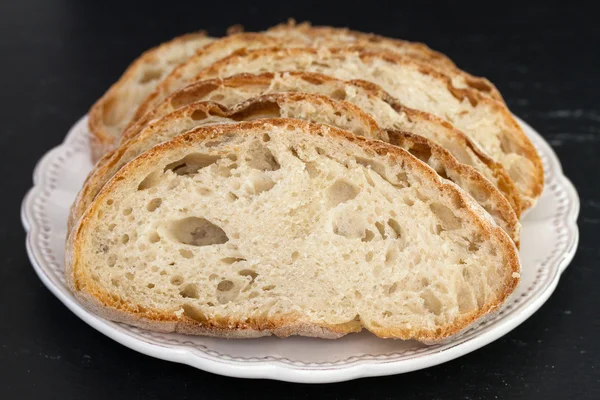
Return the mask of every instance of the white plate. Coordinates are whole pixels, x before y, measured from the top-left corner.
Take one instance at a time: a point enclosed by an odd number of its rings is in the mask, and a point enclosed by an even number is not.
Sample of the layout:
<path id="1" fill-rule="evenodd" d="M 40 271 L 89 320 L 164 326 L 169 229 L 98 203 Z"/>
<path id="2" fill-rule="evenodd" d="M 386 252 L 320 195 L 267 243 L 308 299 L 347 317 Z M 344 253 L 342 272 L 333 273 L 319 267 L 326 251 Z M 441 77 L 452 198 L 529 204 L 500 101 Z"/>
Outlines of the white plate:
<path id="1" fill-rule="evenodd" d="M 162 359 L 186 364 L 215 373 L 230 376 L 252 378 L 266 378 L 297 382 L 336 382 L 363 377 L 403 373 L 443 363 L 475 350 L 497 339 L 517 326 L 530 316 L 546 301 L 557 285 L 561 273 L 572 259 L 578 243 L 578 232 L 576 221 L 579 210 L 579 199 L 573 186 L 563 174 L 559 161 L 549 145 L 531 127 L 519 121 L 541 154 L 546 176 L 545 190 L 536 207 L 528 213 L 522 222 L 522 281 L 515 294 L 495 317 L 471 329 L 449 343 L 427 346 L 411 341 L 381 340 L 366 332 L 350 335 L 335 341 L 295 337 L 284 339 L 270 337 L 250 340 L 231 340 L 149 332 L 123 324 L 110 322 L 93 315 L 79 305 L 67 288 L 63 277 L 64 245 L 68 209 L 92 165 L 89 160 L 87 118 L 83 117 L 71 130 L 63 143 L 46 154 L 39 162 L 34 173 L 34 185 L 22 203 L 22 221 L 28 233 L 26 241 L 27 251 L 36 272 L 45 285 L 75 314 L 94 328 L 118 342 L 139 352 Z"/>

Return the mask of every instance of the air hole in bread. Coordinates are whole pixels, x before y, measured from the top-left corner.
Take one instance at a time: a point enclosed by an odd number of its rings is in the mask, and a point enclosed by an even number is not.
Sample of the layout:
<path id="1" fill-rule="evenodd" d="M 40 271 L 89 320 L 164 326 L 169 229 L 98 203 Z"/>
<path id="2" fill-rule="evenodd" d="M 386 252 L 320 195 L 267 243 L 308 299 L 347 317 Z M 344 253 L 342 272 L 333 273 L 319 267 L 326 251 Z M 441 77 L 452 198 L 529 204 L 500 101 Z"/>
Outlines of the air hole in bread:
<path id="1" fill-rule="evenodd" d="M 403 202 L 410 207 L 412 207 L 414 205 L 414 201 L 411 199 L 407 197 L 405 197 L 404 199 L 403 197 Z"/>
<path id="2" fill-rule="evenodd" d="M 277 286 L 273 285 L 267 285 L 261 288 L 263 289 L 261 290 L 266 291 L 270 291 L 272 290 Z"/>
<path id="3" fill-rule="evenodd" d="M 196 173 L 201 169 L 211 165 L 215 163 L 219 160 L 219 156 L 208 155 L 199 153 L 191 153 L 179 160 L 169 164 L 165 167 L 165 171 L 170 170 L 176 174 L 181 176 L 192 175 Z"/>
<path id="4" fill-rule="evenodd" d="M 333 223 L 333 233 L 337 235 L 345 237 L 351 239 L 355 239 L 362 238 L 365 233 L 364 222 L 360 216 L 356 215 L 348 214 L 344 213 L 337 216 Z"/>
<path id="5" fill-rule="evenodd" d="M 117 257 L 113 254 L 110 254 L 107 260 L 107 264 L 109 267 L 113 267 L 115 266 Z"/>
<path id="6" fill-rule="evenodd" d="M 430 289 L 426 289 L 420 296 L 424 303 L 425 308 L 431 313 L 437 316 L 441 314 L 443 306 L 440 300 Z"/>
<path id="7" fill-rule="evenodd" d="M 368 252 L 365 257 L 365 259 L 367 262 L 371 262 L 372 261 L 374 256 L 373 252 Z"/>
<path id="8" fill-rule="evenodd" d="M 124 235 L 123 234 L 121 238 L 121 242 L 122 244 L 126 244 L 128 243 L 130 239 L 129 235 L 125 234 Z"/>
<path id="9" fill-rule="evenodd" d="M 217 290 L 222 292 L 226 292 L 232 290 L 234 286 L 234 284 L 232 281 L 228 280 L 222 280 L 217 286 Z"/>
<path id="10" fill-rule="evenodd" d="M 341 203 L 354 199 L 358 194 L 361 190 L 359 188 L 344 180 L 337 180 L 333 185 L 329 187 L 327 191 L 328 201 L 328 205 L 331 209 Z"/>
<path id="11" fill-rule="evenodd" d="M 133 280 L 135 276 L 134 273 L 128 272 L 126 274 L 125 272 L 125 276 L 129 281 Z"/>
<path id="12" fill-rule="evenodd" d="M 361 157 L 355 157 L 356 162 L 366 168 L 370 169 L 379 175 L 385 180 L 386 172 L 384 165 L 374 160 Z"/>
<path id="13" fill-rule="evenodd" d="M 198 299 L 199 297 L 198 289 L 196 284 L 191 283 L 184 286 L 184 288 L 178 293 L 184 298 L 191 298 Z"/>
<path id="14" fill-rule="evenodd" d="M 112 199 L 108 199 L 106 203 L 109 207 L 110 206 L 114 204 L 114 200 Z"/>
<path id="15" fill-rule="evenodd" d="M 235 300 L 239 294 L 239 290 L 232 281 L 228 280 L 222 280 L 217 286 L 217 299 L 220 304 L 225 304 Z"/>
<path id="16" fill-rule="evenodd" d="M 388 291 L 388 295 L 392 295 L 393 294 L 397 291 L 399 286 L 398 282 L 394 282 L 389 288 Z"/>
<path id="17" fill-rule="evenodd" d="M 289 148 L 289 149 L 292 156 L 300 160 L 301 161 L 303 161 L 300 157 L 298 153 L 296 148 L 292 147 Z"/>
<path id="18" fill-rule="evenodd" d="M 149 283 L 148 285 L 147 283 L 147 288 L 152 289 L 156 286 L 155 285 L 154 283 Z"/>
<path id="19" fill-rule="evenodd" d="M 439 166 L 436 168 L 434 168 L 439 176 L 444 179 L 449 180 L 453 182 L 462 187 L 462 185 L 460 181 L 454 180 L 449 177 L 447 171 L 444 167 Z"/>
<path id="20" fill-rule="evenodd" d="M 240 198 L 237 195 L 232 192 L 229 192 L 227 195 L 228 200 L 231 202 L 238 200 Z"/>
<path id="21" fill-rule="evenodd" d="M 241 276 L 245 276 L 245 277 L 249 276 L 251 279 L 250 284 L 254 283 L 255 280 L 258 275 L 259 274 L 254 271 L 249 269 L 245 269 L 240 271 L 237 273 Z"/>
<path id="22" fill-rule="evenodd" d="M 171 221 L 168 225 L 168 230 L 172 237 L 172 238 L 181 243 L 194 246 L 206 246 L 226 243 L 229 239 L 223 229 L 203 218 L 195 217 L 190 217 L 179 220 Z"/>
<path id="23" fill-rule="evenodd" d="M 431 152 L 431 148 L 429 146 L 417 143 L 415 143 L 409 150 L 408 148 L 409 153 L 425 163 L 428 164 L 432 154 Z"/>
<path id="24" fill-rule="evenodd" d="M 157 243 L 160 241 L 160 237 L 158 233 L 157 232 L 153 232 L 149 234 L 148 239 L 150 243 Z"/>
<path id="25" fill-rule="evenodd" d="M 184 280 L 183 276 L 179 275 L 176 275 L 172 277 L 171 276 L 170 283 L 177 286 L 182 284 L 184 281 Z"/>
<path id="26" fill-rule="evenodd" d="M 190 116 L 190 118 L 194 121 L 202 121 L 208 118 L 209 114 L 204 110 L 196 109 L 198 110 L 194 110 Z"/>
<path id="27" fill-rule="evenodd" d="M 360 291 L 356 290 L 354 293 L 355 298 L 358 299 L 362 299 L 362 295 Z"/>
<path id="28" fill-rule="evenodd" d="M 265 171 L 274 171 L 279 169 L 280 165 L 276 159 L 271 151 L 265 146 L 259 142 L 255 142 L 250 147 L 247 152 L 248 156 L 246 158 L 249 167 L 260 170 Z"/>
<path id="29" fill-rule="evenodd" d="M 404 188 L 409 187 L 411 186 L 406 173 L 405 172 L 401 172 L 401 173 L 396 174 L 396 181 L 395 186 L 398 186 Z"/>
<path id="30" fill-rule="evenodd" d="M 222 262 L 229 265 L 239 262 L 246 261 L 246 259 L 245 258 L 235 257 L 226 257 L 219 260 Z"/>
<path id="31" fill-rule="evenodd" d="M 269 135 L 265 133 L 266 134 L 263 134 L 262 138 L 263 142 L 269 142 L 271 139 L 270 135 Z"/>
<path id="32" fill-rule="evenodd" d="M 131 207 L 128 207 L 124 209 L 122 213 L 126 216 L 131 214 L 133 210 L 132 209 Z"/>
<path id="33" fill-rule="evenodd" d="M 246 192 L 250 195 L 257 195 L 263 192 L 269 191 L 275 186 L 275 182 L 273 181 L 271 177 L 263 173 L 257 171 L 253 171 L 256 173 L 250 173 L 248 179 L 246 188 Z"/>
<path id="34" fill-rule="evenodd" d="M 364 235 L 361 239 L 361 241 L 365 242 L 369 242 L 372 241 L 375 235 L 374 234 L 371 230 L 367 229 L 366 228 Z"/>
<path id="35" fill-rule="evenodd" d="M 402 229 L 397 220 L 393 219 L 389 219 L 388 222 L 388 224 L 392 229 L 396 236 L 396 238 L 400 238 L 402 235 Z"/>
<path id="36" fill-rule="evenodd" d="M 202 323 L 207 323 L 208 319 L 198 308 L 191 304 L 185 304 L 181 307 L 183 308 L 183 315 L 191 319 Z"/>
<path id="37" fill-rule="evenodd" d="M 162 199 L 160 198 L 156 198 L 152 200 L 147 204 L 147 211 L 151 212 L 155 211 L 158 207 L 160 207 L 162 203 Z"/>
<path id="38" fill-rule="evenodd" d="M 338 88 L 332 92 L 328 95 L 333 99 L 338 101 L 345 100 L 346 98 L 346 92 L 344 89 Z"/>
<path id="39" fill-rule="evenodd" d="M 391 317 L 393 314 L 389 311 L 384 311 L 382 314 L 383 317 L 386 318 Z"/>
<path id="40" fill-rule="evenodd" d="M 316 163 L 311 162 L 307 162 L 306 165 L 306 170 L 309 176 L 309 177 L 313 178 L 317 177 L 320 173 L 320 171 L 317 166 Z"/>
<path id="41" fill-rule="evenodd" d="M 326 153 L 323 149 L 319 147 L 315 147 L 315 152 L 319 155 L 324 155 Z"/>
<path id="42" fill-rule="evenodd" d="M 193 254 L 190 250 L 186 249 L 179 249 L 179 251 L 180 255 L 184 258 L 189 259 L 193 258 Z"/>
<path id="43" fill-rule="evenodd" d="M 144 84 L 160 79 L 162 75 L 162 69 L 149 68 L 144 71 L 142 75 L 139 79 L 138 81 L 140 84 Z"/>
<path id="44" fill-rule="evenodd" d="M 461 228 L 462 223 L 461 219 L 456 216 L 451 209 L 444 205 L 440 203 L 433 203 L 429 205 L 432 211 L 438 218 L 444 230 L 453 230 Z"/>
<path id="45" fill-rule="evenodd" d="M 153 171 L 144 178 L 138 186 L 138 190 L 145 190 L 155 186 L 159 183 L 159 178 L 162 172 L 158 171 Z"/>
<path id="46" fill-rule="evenodd" d="M 475 252 L 479 250 L 480 246 L 478 243 L 472 242 L 470 240 L 469 244 L 468 249 L 470 252 Z"/>
<path id="47" fill-rule="evenodd" d="M 110 224 L 108 228 L 108 230 L 112 232 L 116 226 L 116 224 L 112 223 L 114 224 Z"/>
<path id="48" fill-rule="evenodd" d="M 299 256 L 299 252 L 295 251 L 294 251 L 291 256 L 292 263 L 293 262 L 295 261 L 298 260 Z"/>
<path id="49" fill-rule="evenodd" d="M 386 239 L 387 237 L 385 230 L 385 229 L 384 225 L 380 222 L 376 222 L 375 225 L 380 235 L 383 239 Z"/>

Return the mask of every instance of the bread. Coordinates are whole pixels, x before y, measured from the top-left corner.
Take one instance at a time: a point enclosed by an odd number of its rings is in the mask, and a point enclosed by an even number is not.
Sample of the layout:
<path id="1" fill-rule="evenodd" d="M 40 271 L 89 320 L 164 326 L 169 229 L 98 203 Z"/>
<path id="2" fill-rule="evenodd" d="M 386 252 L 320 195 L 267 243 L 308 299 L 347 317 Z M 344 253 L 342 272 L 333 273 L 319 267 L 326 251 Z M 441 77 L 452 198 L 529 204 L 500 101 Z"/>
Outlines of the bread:
<path id="1" fill-rule="evenodd" d="M 484 153 L 463 133 L 454 128 L 447 122 L 431 114 L 405 107 L 383 90 L 380 86 L 361 80 L 343 81 L 321 74 L 305 72 L 241 74 L 221 79 L 213 79 L 197 82 L 169 96 L 129 128 L 123 135 L 124 142 L 131 139 L 152 120 L 157 119 L 185 105 L 200 101 L 213 101 L 226 106 L 232 106 L 249 98 L 267 93 L 282 92 L 302 92 L 323 94 L 339 100 L 343 100 L 353 103 L 372 115 L 379 125 L 384 128 L 411 132 L 427 138 L 446 148 L 460 162 L 473 167 L 500 190 L 515 211 L 518 219 L 520 212 L 519 195 L 511 179 L 502 166 Z"/>
<path id="2" fill-rule="evenodd" d="M 302 40 L 317 40 L 321 38 L 326 38 L 330 41 L 336 41 L 351 45 L 364 46 L 371 49 L 386 50 L 402 54 L 406 52 L 405 48 L 409 47 L 411 56 L 435 68 L 444 70 L 448 73 L 457 74 L 463 78 L 452 82 L 457 87 L 462 88 L 469 87 L 482 92 L 497 100 L 504 102 L 499 90 L 487 79 L 470 75 L 458 69 L 452 60 L 443 54 L 433 50 L 423 43 L 411 42 L 397 39 L 389 38 L 371 33 L 365 33 L 344 28 L 337 28 L 326 26 L 312 26 L 308 21 L 298 24 L 291 18 L 287 23 L 277 25 L 267 30 L 266 34 L 279 37 L 292 37 Z"/>
<path id="3" fill-rule="evenodd" d="M 365 328 L 381 337 L 438 341 L 457 333 L 499 307 L 518 284 L 520 268 L 516 249 L 508 237 L 470 197 L 405 151 L 380 141 L 371 141 L 334 128 L 298 120 L 264 120 L 202 127 L 155 147 L 122 168 L 101 191 L 69 237 L 66 255 L 66 276 L 69 287 L 84 306 L 106 318 L 157 331 L 235 337 L 281 336 L 300 335 L 333 338 Z"/>
<path id="4" fill-rule="evenodd" d="M 338 46 L 348 44 L 348 37 L 342 29 L 331 35 L 305 34 L 300 35 L 294 30 L 289 30 L 289 36 L 285 30 L 273 36 L 257 33 L 242 33 L 229 36 L 216 41 L 207 46 L 203 50 L 180 65 L 155 88 L 141 104 L 133 117 L 130 126 L 142 117 L 170 94 L 183 88 L 192 81 L 193 77 L 206 67 L 240 49 L 250 50 L 276 46 L 295 47 L 310 46 L 316 48 L 323 46 Z M 472 76 L 454 67 L 440 66 L 438 60 L 443 56 L 430 50 L 421 44 L 401 41 L 392 41 L 395 45 L 391 46 L 382 41 L 376 41 L 355 37 L 353 41 L 369 49 L 387 49 L 392 48 L 395 55 L 407 57 L 416 62 L 420 62 L 433 68 L 439 68 L 452 78 L 452 85 L 457 88 L 474 86 L 483 93 L 497 99 L 501 99 L 499 92 L 486 80 Z"/>
<path id="5" fill-rule="evenodd" d="M 457 89 L 452 83 L 451 77 L 404 57 L 386 51 L 370 51 L 359 48 L 322 49 L 304 48 L 283 49 L 272 48 L 251 51 L 241 50 L 207 68 L 196 76 L 196 81 L 229 76 L 243 72 L 252 73 L 290 71 L 302 71 L 317 72 L 343 79 L 363 79 L 378 84 L 405 106 L 431 113 L 447 120 L 464 132 L 494 159 L 502 164 L 514 182 L 520 194 L 522 210 L 533 206 L 541 194 L 544 180 L 542 163 L 534 147 L 505 106 L 472 89 Z"/>
<path id="6" fill-rule="evenodd" d="M 89 114 L 89 126 L 91 133 L 91 144 L 92 158 L 95 162 L 105 153 L 113 148 L 118 144 L 121 134 L 130 121 L 139 104 L 170 71 L 175 66 L 189 57 L 198 49 L 214 40 L 204 33 L 200 32 L 181 36 L 145 52 L 131 64 L 120 78 L 91 108 Z"/>
<path id="7" fill-rule="evenodd" d="M 475 198 L 484 209 L 490 213 L 498 225 L 505 230 L 518 246 L 520 229 L 518 218 L 508 202 L 495 187 L 473 168 L 459 163 L 448 151 L 425 138 L 420 138 L 408 133 L 382 130 L 376 120 L 355 105 L 344 101 L 337 101 L 325 96 L 301 93 L 278 93 L 252 98 L 230 109 L 210 103 L 199 102 L 183 107 L 159 120 L 154 122 L 138 135 L 113 152 L 113 156 L 101 162 L 90 175 L 72 209 L 69 228 L 76 222 L 106 182 L 122 167 L 131 160 L 153 146 L 201 125 L 220 123 L 233 123 L 237 121 L 269 117 L 297 118 L 329 124 L 346 130 L 360 136 L 387 141 L 403 148 L 433 168 L 445 178 L 457 184 Z M 365 101 L 367 108 L 376 106 Z"/>

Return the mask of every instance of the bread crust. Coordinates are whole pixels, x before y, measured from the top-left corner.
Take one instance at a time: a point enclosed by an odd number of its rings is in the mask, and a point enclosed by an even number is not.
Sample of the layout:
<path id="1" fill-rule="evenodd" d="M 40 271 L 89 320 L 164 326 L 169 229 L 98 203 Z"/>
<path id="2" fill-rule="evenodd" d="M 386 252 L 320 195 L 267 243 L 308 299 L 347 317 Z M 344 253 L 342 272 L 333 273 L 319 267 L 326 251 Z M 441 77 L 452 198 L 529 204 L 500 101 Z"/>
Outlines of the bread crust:
<path id="1" fill-rule="evenodd" d="M 134 83 L 145 66 L 153 64 L 156 60 L 161 58 L 163 54 L 171 49 L 192 41 L 205 39 L 208 44 L 212 39 L 208 37 L 204 31 L 199 32 L 186 34 L 175 38 L 167 42 L 146 51 L 130 64 L 122 75 L 91 108 L 89 112 L 89 121 L 88 123 L 91 134 L 90 139 L 90 146 L 93 162 L 97 161 L 106 153 L 115 147 L 120 138 L 111 133 L 104 122 L 108 115 L 112 113 L 118 108 L 123 107 L 123 103 L 127 101 L 127 96 L 124 95 Z"/>
<path id="2" fill-rule="evenodd" d="M 164 332 L 180 332 L 190 334 L 208 334 L 225 337 L 253 337 L 270 334 L 281 336 L 303 334 L 319 337 L 337 337 L 358 329 L 356 324 L 314 326 L 297 314 L 241 321 L 217 319 L 209 320 L 198 318 L 178 317 L 173 313 L 150 309 L 141 309 L 135 305 L 128 304 L 98 287 L 88 274 L 83 263 L 83 249 L 84 239 L 106 197 L 130 180 L 136 179 L 135 171 L 158 163 L 167 151 L 192 147 L 196 142 L 231 135 L 255 136 L 275 128 L 300 130 L 309 136 L 323 136 L 335 141 L 355 143 L 366 151 L 381 156 L 386 163 L 390 162 L 385 157 L 408 165 L 442 193 L 453 199 L 462 214 L 475 225 L 483 240 L 492 240 L 502 255 L 507 273 L 497 300 L 488 302 L 475 311 L 460 317 L 446 327 L 429 330 L 371 327 L 365 327 L 378 336 L 434 342 L 446 339 L 462 331 L 475 321 L 498 308 L 515 289 L 519 281 L 520 267 L 516 248 L 508 236 L 488 218 L 480 207 L 472 199 L 453 184 L 444 182 L 434 171 L 402 149 L 380 141 L 369 140 L 329 126 L 291 119 L 265 119 L 229 125 L 216 125 L 201 127 L 152 148 L 126 165 L 107 183 L 72 231 L 67 241 L 65 275 L 68 286 L 83 305 L 107 318 L 148 329 Z"/>
<path id="3" fill-rule="evenodd" d="M 473 105 L 481 104 L 488 108 L 496 115 L 504 121 L 509 129 L 511 144 L 515 146 L 520 154 L 529 160 L 532 164 L 534 172 L 527 187 L 520 193 L 521 207 L 522 211 L 532 207 L 541 195 L 544 183 L 544 174 L 542 162 L 535 148 L 504 104 L 492 99 L 478 91 L 466 88 L 457 88 L 453 86 L 451 77 L 438 70 L 432 68 L 407 57 L 401 56 L 389 51 L 374 51 L 362 46 L 352 46 L 340 48 L 316 49 L 307 47 L 301 48 L 270 48 L 254 50 L 239 50 L 208 67 L 195 77 L 195 81 L 199 81 L 221 77 L 220 72 L 225 66 L 267 57 L 278 57 L 280 60 L 308 55 L 319 57 L 323 50 L 334 57 L 357 56 L 363 60 L 381 60 L 401 66 L 409 66 L 416 69 L 421 73 L 429 76 L 443 83 L 451 94 L 460 101 L 467 100 Z"/>

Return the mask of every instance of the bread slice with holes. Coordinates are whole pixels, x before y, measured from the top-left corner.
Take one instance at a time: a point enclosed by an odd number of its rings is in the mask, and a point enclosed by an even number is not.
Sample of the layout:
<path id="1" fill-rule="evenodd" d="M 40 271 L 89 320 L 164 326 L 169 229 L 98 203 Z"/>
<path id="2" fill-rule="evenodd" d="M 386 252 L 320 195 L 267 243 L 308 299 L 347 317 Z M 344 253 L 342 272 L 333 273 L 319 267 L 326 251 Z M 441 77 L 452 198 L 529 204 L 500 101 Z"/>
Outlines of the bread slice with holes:
<path id="1" fill-rule="evenodd" d="M 297 118 L 329 124 L 346 130 L 357 135 L 389 142 L 405 149 L 432 167 L 443 177 L 457 184 L 475 198 L 478 202 L 511 237 L 518 246 L 520 229 L 518 218 L 508 202 L 496 188 L 472 167 L 460 163 L 445 149 L 426 138 L 407 133 L 382 129 L 377 122 L 367 113 L 353 104 L 345 101 L 336 101 L 326 96 L 302 93 L 276 93 L 252 98 L 230 109 L 208 102 L 198 102 L 179 109 L 152 124 L 138 135 L 115 151 L 112 157 L 101 162 L 90 175 L 72 208 L 69 226 L 73 225 L 89 205 L 101 188 L 123 165 L 153 146 L 201 125 L 217 123 L 234 123 L 238 121 L 269 117 Z"/>
<path id="2" fill-rule="evenodd" d="M 291 119 L 263 119 L 254 121 L 201 127 L 154 147 L 123 167 L 104 187 L 70 235 L 66 249 L 66 278 L 70 289 L 85 307 L 108 319 L 158 331 L 240 338 L 299 335 L 334 338 L 366 328 L 380 337 L 440 341 L 463 330 L 501 305 L 518 284 L 520 268 L 516 248 L 510 239 L 468 195 L 401 148 L 360 137 L 329 126 Z"/>
<path id="3" fill-rule="evenodd" d="M 303 48 L 281 49 L 273 48 L 249 51 L 241 50 L 207 68 L 195 77 L 196 81 L 214 78 L 222 78 L 244 72 L 249 73 L 296 71 L 318 72 L 344 80 L 359 79 L 370 81 L 379 85 L 405 106 L 431 113 L 445 119 L 464 132 L 489 155 L 502 164 L 514 182 L 520 194 L 522 210 L 534 205 L 542 192 L 544 179 L 542 162 L 533 145 L 505 106 L 478 91 L 467 88 L 459 89 L 453 85 L 451 76 L 390 52 L 365 50 L 360 48 L 336 48 L 324 49 Z"/>
<path id="4" fill-rule="evenodd" d="M 154 88 L 174 67 L 188 58 L 197 50 L 214 40 L 202 32 L 180 36 L 145 52 L 131 64 L 119 79 L 91 108 L 89 114 L 89 127 L 91 132 L 90 143 L 93 161 L 97 160 L 104 154 L 115 147 L 119 142 L 121 134 L 130 121 L 140 103 Z"/>
<path id="5" fill-rule="evenodd" d="M 455 67 L 440 66 L 438 62 L 442 56 L 438 53 L 429 50 L 420 44 L 402 41 L 395 41 L 393 46 L 384 41 L 376 41 L 356 36 L 351 36 L 348 32 L 341 30 L 334 34 L 329 35 L 311 34 L 298 34 L 296 30 L 277 31 L 274 35 L 255 33 L 240 33 L 229 36 L 216 41 L 207 46 L 200 52 L 177 67 L 166 77 L 142 103 L 136 112 L 131 122 L 132 124 L 142 117 L 170 94 L 183 88 L 193 81 L 194 76 L 213 63 L 240 49 L 250 50 L 280 46 L 288 48 L 310 46 L 315 49 L 330 46 L 345 46 L 349 44 L 348 40 L 362 48 L 375 50 L 386 49 L 397 57 L 404 57 L 429 68 L 442 71 L 451 78 L 451 85 L 457 88 L 473 88 L 473 90 L 480 91 L 482 95 L 501 100 L 500 94 L 487 80 L 473 76 Z"/>
<path id="6" fill-rule="evenodd" d="M 516 212 L 518 219 L 520 212 L 519 195 L 512 180 L 502 166 L 482 151 L 463 133 L 444 120 L 426 112 L 405 107 L 376 84 L 361 80 L 344 81 L 317 73 L 292 71 L 284 73 L 241 74 L 219 79 L 213 79 L 197 82 L 169 96 L 128 129 L 123 135 L 123 140 L 127 141 L 136 135 L 152 120 L 156 120 L 181 107 L 199 101 L 212 101 L 229 107 L 253 97 L 269 93 L 290 92 L 316 93 L 352 103 L 371 115 L 382 128 L 406 131 L 422 136 L 444 147 L 461 163 L 471 166 L 498 188 Z"/>

